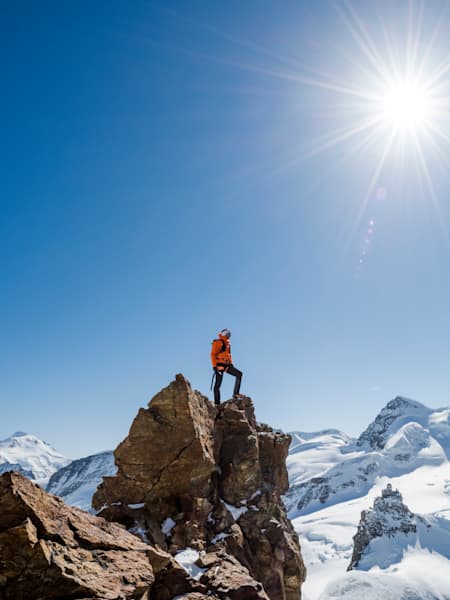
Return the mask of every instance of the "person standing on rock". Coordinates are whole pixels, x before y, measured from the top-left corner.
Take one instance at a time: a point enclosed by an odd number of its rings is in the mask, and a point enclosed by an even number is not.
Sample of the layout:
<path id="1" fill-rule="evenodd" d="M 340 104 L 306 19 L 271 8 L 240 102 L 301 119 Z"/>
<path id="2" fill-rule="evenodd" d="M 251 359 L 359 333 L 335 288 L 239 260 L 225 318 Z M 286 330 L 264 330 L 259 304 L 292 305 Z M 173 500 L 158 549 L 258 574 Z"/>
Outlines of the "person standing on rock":
<path id="1" fill-rule="evenodd" d="M 215 383 L 214 384 L 214 400 L 216 405 L 220 405 L 220 390 L 224 372 L 236 377 L 234 388 L 233 398 L 243 397 L 240 393 L 240 386 L 243 373 L 235 367 L 232 362 L 231 347 L 230 342 L 231 332 L 227 329 L 223 329 L 218 333 L 218 338 L 213 340 L 211 352 L 211 359 L 214 372 Z"/>

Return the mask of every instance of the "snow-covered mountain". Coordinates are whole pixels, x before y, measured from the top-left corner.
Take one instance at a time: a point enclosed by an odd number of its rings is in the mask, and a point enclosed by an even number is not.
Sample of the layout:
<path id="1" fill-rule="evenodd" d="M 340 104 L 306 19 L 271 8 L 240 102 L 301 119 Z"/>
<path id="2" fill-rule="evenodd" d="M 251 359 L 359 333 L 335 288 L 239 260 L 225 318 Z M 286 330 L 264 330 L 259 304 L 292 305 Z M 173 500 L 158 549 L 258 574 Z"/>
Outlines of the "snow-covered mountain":
<path id="1" fill-rule="evenodd" d="M 291 516 L 313 512 L 327 505 L 357 498 L 368 493 L 379 476 L 395 477 L 412 471 L 424 465 L 438 465 L 447 461 L 450 454 L 450 408 L 432 410 L 413 400 L 397 397 L 388 404 L 357 440 L 353 440 L 341 432 L 331 431 L 320 432 L 307 439 L 304 434 L 294 432 L 288 464 L 291 486 L 286 498 L 286 504 Z"/>
<path id="2" fill-rule="evenodd" d="M 339 461 L 342 454 L 342 450 L 348 447 L 354 440 L 342 432 L 336 429 L 329 429 L 311 433 L 301 432 L 291 432 L 292 440 L 287 461 L 291 487 L 315 477 L 320 477 Z"/>
<path id="3" fill-rule="evenodd" d="M 113 451 L 107 451 L 73 461 L 53 474 L 48 483 L 46 490 L 50 493 L 62 497 L 66 503 L 88 511 L 91 511 L 91 501 L 93 494 L 102 480 L 102 476 L 112 475 L 116 474 L 117 469 L 114 463 Z"/>
<path id="4" fill-rule="evenodd" d="M 18 431 L 11 436 L 5 439 L 0 441 L 0 474 L 12 470 L 17 471 L 43 486 L 45 485 L 52 474 L 71 461 L 58 453 L 52 446 L 33 435 Z"/>
<path id="5" fill-rule="evenodd" d="M 388 403 L 358 439 L 353 440 L 338 430 L 327 430 L 310 434 L 294 432 L 287 463 L 291 484 L 286 500 L 294 526 L 299 535 L 308 575 L 303 588 L 303 600 L 362 600 L 450 600 L 450 408 L 434 410 L 407 398 L 397 398 Z M 357 532 L 362 511 L 370 514 L 375 530 L 383 521 L 378 510 L 387 500 L 376 500 L 389 482 L 400 490 L 409 509 L 384 513 L 391 530 L 369 544 L 363 558 L 355 570 L 347 571 L 354 552 L 353 538 Z M 416 530 L 407 531 L 409 522 Z"/>
<path id="6" fill-rule="evenodd" d="M 404 553 L 408 546 L 425 548 L 431 552 L 437 552 L 450 560 L 450 521 L 436 516 L 429 517 L 413 513 L 404 503 L 402 494 L 389 483 L 375 500 L 372 508 L 361 513 L 361 518 L 354 539 L 354 546 L 352 558 L 348 570 L 357 569 L 367 571 L 374 567 L 386 568 L 401 561 Z"/>
<path id="7" fill-rule="evenodd" d="M 416 401 L 400 397 L 398 397 L 388 403 L 356 441 L 356 445 L 361 448 L 379 450 L 394 448 L 408 450 L 408 441 L 403 438 L 414 437 L 409 442 L 416 446 L 421 444 L 423 449 L 428 445 L 429 437 L 433 437 L 450 460 L 450 408 L 435 410 L 430 409 Z"/>
<path id="8" fill-rule="evenodd" d="M 436 467 L 424 467 L 415 479 L 411 473 L 396 480 L 405 484 L 408 489 L 405 495 L 413 501 L 415 507 L 438 509 L 428 514 L 417 514 L 404 505 L 401 494 L 387 485 L 373 501 L 373 507 L 363 511 L 356 533 L 351 565 L 353 570 L 343 574 L 343 550 L 340 558 L 335 557 L 320 564 L 316 562 L 311 568 L 310 579 L 305 596 L 306 600 L 331 600 L 337 598 L 348 600 L 450 600 L 450 515 L 448 500 L 439 488 L 429 491 L 426 487 L 434 487 L 441 476 L 447 477 L 448 487 L 450 472 L 447 464 Z M 348 524 L 345 519 L 351 503 L 343 503 L 318 512 L 317 517 L 321 519 L 326 511 L 335 511 L 334 520 L 340 513 L 341 537 Z"/>
<path id="9" fill-rule="evenodd" d="M 0 474 L 12 470 L 17 471 L 37 483 L 51 493 L 62 497 L 66 503 L 89 511 L 91 507 L 91 499 L 103 476 L 114 475 L 116 470 L 112 451 L 108 451 L 72 461 L 60 454 L 51 446 L 34 435 L 18 431 L 6 439 L 0 441 Z"/>

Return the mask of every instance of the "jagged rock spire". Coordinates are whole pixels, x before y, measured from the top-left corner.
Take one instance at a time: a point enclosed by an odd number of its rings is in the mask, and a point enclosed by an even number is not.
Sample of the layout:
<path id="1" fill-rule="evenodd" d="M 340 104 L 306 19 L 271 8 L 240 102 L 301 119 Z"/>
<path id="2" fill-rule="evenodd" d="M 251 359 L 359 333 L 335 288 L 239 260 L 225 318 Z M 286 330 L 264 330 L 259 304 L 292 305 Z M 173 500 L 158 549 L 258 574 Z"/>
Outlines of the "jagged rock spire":
<path id="1" fill-rule="evenodd" d="M 4 600 L 78 598 L 98 600 L 171 600 L 179 596 L 195 600 L 299 600 L 305 571 L 296 534 L 286 516 L 281 497 L 288 485 L 285 461 L 291 437 L 256 422 L 252 401 L 248 398 L 226 402 L 217 409 L 207 398 L 192 390 L 186 379 L 180 374 L 169 386 L 156 395 L 147 408 L 139 411 L 126 438 L 114 452 L 118 471 L 116 477 L 106 477 L 95 495 L 94 504 L 105 519 L 65 505 L 62 500 L 45 492 L 19 474 L 7 473 L 0 477 L 0 595 Z"/>
<path id="2" fill-rule="evenodd" d="M 192 548 L 203 554 L 198 564 L 206 565 L 201 581 L 213 592 L 217 589 L 217 578 L 222 566 L 244 569 L 249 577 L 262 584 L 259 598 L 266 593 L 271 600 L 298 600 L 305 573 L 297 537 L 286 515 L 281 496 L 289 488 L 285 462 L 291 437 L 272 430 L 269 426 L 257 424 L 251 398 L 227 401 L 217 409 L 208 399 L 192 389 L 188 381 L 180 374 L 175 380 L 153 398 L 146 409 L 141 409 L 133 422 L 128 436 L 116 449 L 115 458 L 118 469 L 116 477 L 106 477 L 94 496 L 93 505 L 106 519 L 123 523 L 129 530 L 139 532 L 142 537 L 175 555 L 186 548 Z"/>
<path id="3" fill-rule="evenodd" d="M 382 536 L 392 537 L 399 533 L 407 535 L 409 533 L 416 533 L 417 527 L 416 521 L 419 517 L 412 513 L 404 503 L 401 493 L 397 490 L 392 488 L 391 484 L 387 483 L 386 488 L 382 490 L 381 495 L 375 499 L 373 508 L 362 511 L 360 522 L 358 526 L 357 532 L 353 538 L 354 544 L 354 548 L 350 564 L 347 570 L 351 570 L 358 567 L 360 561 L 371 541 Z"/>

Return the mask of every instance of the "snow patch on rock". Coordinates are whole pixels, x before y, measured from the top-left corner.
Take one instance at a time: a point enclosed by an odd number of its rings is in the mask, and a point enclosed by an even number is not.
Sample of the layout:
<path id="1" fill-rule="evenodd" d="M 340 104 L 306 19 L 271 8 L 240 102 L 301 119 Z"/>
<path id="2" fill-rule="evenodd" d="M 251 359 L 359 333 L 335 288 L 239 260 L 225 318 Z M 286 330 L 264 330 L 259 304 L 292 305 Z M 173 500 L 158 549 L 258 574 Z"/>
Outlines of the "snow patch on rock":
<path id="1" fill-rule="evenodd" d="M 207 569 L 199 567 L 195 564 L 200 557 L 199 551 L 189 547 L 175 554 L 175 558 L 180 564 L 189 574 L 192 577 L 196 580 L 200 579 L 202 575 Z"/>
<path id="2" fill-rule="evenodd" d="M 248 511 L 248 507 L 244 505 L 244 506 L 237 507 L 228 503 L 227 503 L 222 499 L 221 499 L 223 503 L 227 509 L 231 514 L 232 515 L 234 520 L 236 521 L 244 514 Z"/>

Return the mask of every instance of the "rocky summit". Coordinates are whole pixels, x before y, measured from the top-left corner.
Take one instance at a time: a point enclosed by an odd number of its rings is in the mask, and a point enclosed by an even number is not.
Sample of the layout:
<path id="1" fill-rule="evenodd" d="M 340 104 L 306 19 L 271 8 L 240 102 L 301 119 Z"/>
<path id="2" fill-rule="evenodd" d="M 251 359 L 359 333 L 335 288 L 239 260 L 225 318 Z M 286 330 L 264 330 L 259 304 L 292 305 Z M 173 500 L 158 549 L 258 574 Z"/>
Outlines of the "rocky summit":
<path id="1" fill-rule="evenodd" d="M 197 590 L 185 590 L 186 598 L 199 598 L 206 593 L 208 598 L 299 600 L 305 572 L 297 537 L 287 516 L 280 496 L 289 488 L 285 462 L 290 442 L 290 436 L 256 422 L 252 400 L 246 397 L 227 401 L 217 408 L 203 395 L 193 389 L 181 374 L 175 380 L 153 398 L 146 409 L 140 409 L 132 425 L 128 436 L 114 451 L 117 475 L 104 478 L 93 498 L 93 506 L 101 517 L 121 524 L 163 554 L 167 553 L 181 563 L 199 585 Z M 173 567 L 166 573 L 160 568 L 157 582 L 152 585 L 151 599 L 168 600 L 172 599 L 174 571 Z"/>
<path id="2" fill-rule="evenodd" d="M 10 471 L 0 476 L 0 600 L 174 600 L 298 600 L 305 574 L 297 537 L 286 515 L 280 496 L 287 491 L 288 482 L 285 462 L 291 437 L 256 422 L 252 401 L 248 397 L 229 401 L 217 408 L 198 392 L 192 390 L 187 380 L 179 374 L 176 380 L 154 397 L 147 409 L 141 409 L 133 422 L 128 436 L 114 452 L 117 475 L 106 477 L 95 493 L 93 503 L 97 516 L 66 505 L 62 499 L 48 493 L 19 473 Z"/>
<path id="3" fill-rule="evenodd" d="M 406 536 L 411 533 L 417 533 L 417 521 L 425 523 L 424 519 L 419 516 L 412 513 L 404 503 L 401 493 L 397 490 L 393 489 L 390 483 L 382 491 L 382 495 L 376 498 L 372 509 L 362 511 L 359 525 L 356 533 L 353 539 L 354 543 L 354 547 L 351 562 L 347 570 L 351 570 L 358 567 L 364 554 L 367 553 L 369 546 L 373 540 L 378 540 L 384 537 L 391 538 L 399 534 Z"/>

